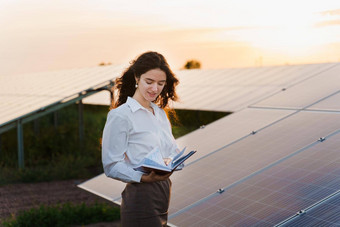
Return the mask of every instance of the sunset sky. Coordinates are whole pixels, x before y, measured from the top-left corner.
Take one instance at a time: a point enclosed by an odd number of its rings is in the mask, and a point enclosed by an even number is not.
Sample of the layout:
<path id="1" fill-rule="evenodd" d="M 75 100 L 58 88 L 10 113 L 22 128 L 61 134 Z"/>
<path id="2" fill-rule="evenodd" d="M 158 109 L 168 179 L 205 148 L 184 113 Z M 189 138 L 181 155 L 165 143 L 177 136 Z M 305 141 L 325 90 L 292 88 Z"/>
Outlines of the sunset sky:
<path id="1" fill-rule="evenodd" d="M 269 0 L 149 0 L 57 0 L 0 0 L 0 75 L 97 66 L 101 62 L 109 62 L 113 64 L 125 64 L 144 51 L 153 50 L 162 53 L 168 60 L 173 69 L 180 69 L 188 59 L 198 59 L 204 68 L 247 67 L 251 66 L 333 62 L 340 62 L 340 0 L 309 1 L 311 0 L 287 0 L 283 1 Z"/>

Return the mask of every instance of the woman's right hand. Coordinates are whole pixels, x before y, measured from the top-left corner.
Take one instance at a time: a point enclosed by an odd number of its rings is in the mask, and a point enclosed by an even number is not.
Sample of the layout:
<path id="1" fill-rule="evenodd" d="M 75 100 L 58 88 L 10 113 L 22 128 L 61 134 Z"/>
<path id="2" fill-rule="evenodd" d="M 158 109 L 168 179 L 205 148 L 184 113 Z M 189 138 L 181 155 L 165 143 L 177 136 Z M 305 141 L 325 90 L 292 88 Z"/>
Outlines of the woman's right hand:
<path id="1" fill-rule="evenodd" d="M 143 174 L 141 180 L 141 182 L 148 183 L 159 181 L 163 181 L 168 179 L 171 176 L 172 172 L 167 174 L 161 175 L 154 172 L 156 171 L 152 171 L 148 174 Z"/>

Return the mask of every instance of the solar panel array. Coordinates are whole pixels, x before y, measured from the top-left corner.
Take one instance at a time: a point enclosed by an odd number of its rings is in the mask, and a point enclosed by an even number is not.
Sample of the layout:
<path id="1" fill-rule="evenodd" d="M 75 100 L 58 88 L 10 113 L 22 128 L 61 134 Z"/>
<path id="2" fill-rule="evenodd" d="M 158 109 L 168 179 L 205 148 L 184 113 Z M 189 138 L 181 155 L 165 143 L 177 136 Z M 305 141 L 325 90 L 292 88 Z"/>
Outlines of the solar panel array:
<path id="1" fill-rule="evenodd" d="M 273 165 L 278 161 L 285 158 L 300 149 L 318 140 L 321 136 L 325 136 L 340 128 L 340 114 L 323 114 L 311 112 L 300 112 L 277 123 L 221 150 L 187 167 L 181 174 L 177 174 L 173 176 L 173 190 L 172 205 L 170 211 L 174 213 L 179 211 L 185 207 L 190 206 L 198 199 L 206 198 L 211 194 L 217 192 L 219 188 L 224 188 L 236 182 Z M 293 127 L 298 124 L 300 127 Z"/>
<path id="2" fill-rule="evenodd" d="M 330 68 L 334 67 L 333 63 L 328 64 L 315 64 L 309 65 L 281 66 L 235 69 L 209 70 L 192 70 L 184 71 L 178 74 L 180 81 L 178 88 L 178 92 L 182 102 L 175 104 L 175 108 L 184 109 L 195 109 L 219 111 L 237 111 L 251 104 L 256 102 L 269 95 L 274 94 L 284 88 L 290 87 L 294 84 L 314 75 L 317 75 Z"/>
<path id="3" fill-rule="evenodd" d="M 168 222 L 180 226 L 289 226 L 294 225 L 313 226 L 327 226 L 340 225 L 339 211 L 340 185 L 340 63 L 335 63 L 322 64 L 205 70 L 187 70 L 175 71 L 180 80 L 178 91 L 181 101 L 174 104 L 176 108 L 236 112 L 228 116 L 176 140 L 180 147 L 188 146 L 188 150 L 197 149 L 197 153 L 187 161 L 184 171 L 172 175 L 173 189 Z M 123 70 L 125 66 L 108 66 L 92 68 L 0 77 L 0 126 L 23 116 L 76 96 L 81 92 L 97 88 L 115 79 Z M 124 183 L 107 178 L 102 174 L 78 186 L 82 188 L 119 204 L 121 199 L 120 194 L 124 187 Z M 109 104 L 109 94 L 105 92 L 97 97 L 85 99 L 84 103 Z"/>
<path id="4" fill-rule="evenodd" d="M 186 83 L 192 82 L 192 86 L 197 93 L 191 94 L 193 106 L 199 106 L 198 96 L 203 104 L 220 111 L 229 104 L 238 111 L 191 133 L 177 140 L 179 145 L 198 150 L 183 170 L 172 175 L 173 185 L 169 216 L 169 223 L 178 226 L 334 226 L 340 225 L 340 147 L 340 64 L 327 64 L 326 65 L 290 66 L 254 69 L 250 68 L 239 71 L 235 69 L 216 70 L 209 79 L 204 71 L 195 70 L 183 72 L 181 80 L 184 89 Z M 89 186 L 91 179 L 80 186 L 97 194 L 104 193 L 100 186 L 110 187 L 112 196 L 106 198 L 119 202 L 122 185 L 116 186 L 111 182 L 117 182 L 102 175 L 96 178 L 96 183 Z M 228 85 L 224 87 L 225 93 L 219 84 L 222 80 L 222 71 L 234 79 L 224 78 Z M 226 100 L 212 98 L 212 94 L 225 96 Z M 236 103 L 239 97 L 242 104 Z M 271 78 L 264 75 L 276 75 Z M 234 92 L 228 93 L 229 88 Z"/>
<path id="5" fill-rule="evenodd" d="M 238 111 L 266 97 L 277 93 L 284 89 L 288 88 L 308 78 L 322 74 L 323 72 L 336 66 L 336 63 L 328 63 L 324 64 L 297 65 L 291 66 L 278 66 L 250 68 L 215 69 L 197 70 L 180 70 L 175 72 L 181 83 L 177 86 L 177 92 L 180 98 L 179 102 L 174 103 L 174 107 L 178 109 L 194 109 L 216 111 Z M 94 95 L 84 100 L 86 103 L 93 104 L 109 105 L 108 93 L 104 93 Z"/>
<path id="6" fill-rule="evenodd" d="M 283 88 L 289 87 L 298 82 L 314 75 L 318 75 L 326 70 L 335 67 L 336 63 L 327 63 L 323 64 L 318 64 L 287 66 L 224 69 L 216 70 L 184 70 L 174 71 L 181 81 L 178 87 L 178 93 L 181 98 L 180 102 L 174 104 L 174 108 L 185 109 L 194 109 L 218 111 L 237 111 L 269 95 L 275 94 Z M 120 75 L 126 66 L 109 66 L 78 69 L 17 75 L 1 75 L 0 80 L 0 126 L 4 125 L 8 122 L 39 110 L 72 97 L 77 96 L 80 92 L 88 90 L 113 80 Z M 108 92 L 100 92 L 84 99 L 84 103 L 110 105 L 110 96 Z"/>
<path id="7" fill-rule="evenodd" d="M 309 147 L 304 147 L 291 154 L 289 158 L 281 158 L 271 165 L 255 171 L 248 175 L 247 179 L 236 181 L 230 184 L 224 178 L 225 185 L 221 187 L 221 193 L 215 192 L 188 208 L 172 215 L 171 222 L 175 223 L 179 226 L 217 226 L 272 226 L 279 223 L 300 212 L 309 214 L 311 219 L 317 219 L 305 209 L 339 190 L 340 184 L 340 156 L 339 152 L 340 136 L 340 129 L 336 135 L 327 137 L 323 142 L 317 141 Z M 340 216 L 336 215 L 333 220 L 327 219 L 318 220 L 321 222 L 326 222 L 339 224 Z M 225 178 L 228 178 L 228 167 L 226 167 Z M 228 166 L 230 161 L 226 161 L 225 165 Z M 294 219 L 301 219 L 298 216 Z M 336 199 L 339 195 L 331 199 Z"/>
<path id="8" fill-rule="evenodd" d="M 340 91 L 340 67 L 338 66 L 322 75 L 313 77 L 291 88 L 291 92 L 283 91 L 252 106 L 267 111 L 287 109 L 296 111 L 252 135 L 242 139 L 231 145 L 189 166 L 180 174 L 174 176 L 174 183 L 172 200 L 173 204 L 169 222 L 179 226 L 331 226 L 340 225 L 339 206 L 338 202 L 340 198 L 340 116 L 338 96 Z M 309 89 L 310 95 L 302 96 Z"/>

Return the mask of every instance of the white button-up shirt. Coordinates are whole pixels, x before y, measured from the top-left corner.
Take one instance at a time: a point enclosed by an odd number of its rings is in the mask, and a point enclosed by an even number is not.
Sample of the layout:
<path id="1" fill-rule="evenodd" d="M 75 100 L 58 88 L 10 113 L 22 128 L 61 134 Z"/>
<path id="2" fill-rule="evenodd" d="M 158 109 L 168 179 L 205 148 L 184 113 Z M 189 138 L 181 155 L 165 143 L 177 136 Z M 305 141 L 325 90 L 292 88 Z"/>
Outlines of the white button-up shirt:
<path id="1" fill-rule="evenodd" d="M 154 111 L 154 115 L 140 104 L 135 99 L 128 97 L 127 102 L 109 112 L 103 133 L 102 142 L 102 159 L 104 170 L 106 176 L 126 182 L 140 182 L 143 173 L 132 169 L 140 163 L 147 154 L 155 148 L 159 148 L 163 158 L 173 158 L 177 153 L 177 146 L 173 137 L 170 123 L 163 109 L 159 108 L 155 103 L 150 103 Z"/>

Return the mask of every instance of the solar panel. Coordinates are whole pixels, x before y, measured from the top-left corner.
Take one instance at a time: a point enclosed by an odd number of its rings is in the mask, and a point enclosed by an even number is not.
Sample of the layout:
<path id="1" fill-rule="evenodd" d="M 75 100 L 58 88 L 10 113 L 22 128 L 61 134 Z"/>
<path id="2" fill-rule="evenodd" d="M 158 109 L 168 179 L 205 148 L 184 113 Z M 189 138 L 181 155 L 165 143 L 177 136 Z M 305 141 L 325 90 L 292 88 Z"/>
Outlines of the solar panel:
<path id="1" fill-rule="evenodd" d="M 266 79 L 266 84 L 271 83 L 269 84 L 280 86 L 280 88 L 286 88 L 291 86 L 297 83 L 304 81 L 308 78 L 312 77 L 321 73 L 335 66 L 338 63 L 330 63 L 326 64 L 314 64 L 304 65 L 282 66 L 273 66 L 281 69 L 282 70 L 278 72 L 273 75 L 270 75 L 270 78 Z"/>
<path id="2" fill-rule="evenodd" d="M 257 97 L 253 91 L 262 91 L 267 92 L 273 89 L 272 87 L 268 88 L 267 87 L 258 89 L 258 86 L 246 84 L 248 80 L 254 77 L 254 75 L 259 76 L 259 71 L 268 71 L 268 68 L 255 68 L 237 69 L 215 70 L 204 70 L 200 72 L 192 73 L 188 73 L 180 71 L 178 74 L 180 80 L 180 84 L 178 87 L 178 93 L 181 98 L 181 102 L 175 104 L 175 108 L 186 109 L 186 108 L 193 109 L 197 109 L 221 111 L 234 110 L 236 109 L 228 103 L 234 100 L 240 101 L 233 105 L 241 106 L 239 105 L 244 103 L 242 103 L 240 99 L 247 94 L 252 93 L 253 95 L 245 96 L 246 100 L 252 99 Z"/>
<path id="3" fill-rule="evenodd" d="M 340 111 L 340 89 L 339 92 L 317 103 L 309 107 L 308 109 L 313 110 L 318 110 L 335 111 Z"/>
<path id="4" fill-rule="evenodd" d="M 108 66 L 106 67 L 97 67 L 81 69 L 64 70 L 62 71 L 25 74 L 19 75 L 1 76 L 0 81 L 0 125 L 5 123 L 10 120 L 18 118 L 24 115 L 40 109 L 71 96 L 76 95 L 85 90 L 93 88 L 104 83 L 107 83 L 121 73 L 123 66 Z"/>
<path id="5" fill-rule="evenodd" d="M 340 128 L 340 114 L 308 112 L 299 112 L 273 125 L 229 146 L 186 167 L 181 173 L 173 175 L 173 191 L 170 209 L 171 214 L 178 212 L 182 209 L 204 198 L 217 191 L 217 190 L 249 176 L 254 173 L 263 169 L 281 159 L 293 153 L 297 150 L 311 143 L 335 130 Z"/>
<path id="6" fill-rule="evenodd" d="M 196 226 L 208 224 L 212 226 L 273 226 L 298 213 L 304 214 L 289 222 L 289 226 L 321 226 L 319 225 L 310 225 L 317 223 L 329 226 L 332 224 L 339 224 L 340 216 L 335 214 L 339 209 L 339 193 L 337 193 L 340 188 L 340 155 L 339 151 L 340 137 L 340 130 L 337 133 L 326 137 L 325 140 L 315 142 L 309 146 L 298 149 L 295 154 L 262 171 L 258 172 L 247 179 L 233 184 L 227 184 L 222 188 L 221 193 L 216 192 L 212 194 L 204 200 L 199 201 L 187 209 L 177 215 L 170 216 L 170 222 L 180 226 Z M 322 201 L 334 193 L 338 194 L 324 203 Z M 314 204 L 319 204 L 312 209 L 306 209 Z"/>
<path id="7" fill-rule="evenodd" d="M 193 87 L 205 85 L 212 86 L 222 86 L 220 84 L 232 86 L 265 86 L 269 85 L 280 86 L 297 82 L 319 73 L 329 68 L 333 67 L 338 63 L 328 63 L 326 64 L 293 65 L 287 66 L 254 67 L 244 68 L 211 69 L 207 70 L 184 70 L 176 71 L 182 85 L 185 86 Z"/>
<path id="8" fill-rule="evenodd" d="M 256 131 L 268 125 L 293 113 L 293 111 L 283 110 L 272 110 L 252 109 L 248 108 L 232 114 L 218 120 L 202 128 L 177 139 L 176 142 L 180 148 L 187 147 L 187 150 L 198 150 L 198 152 L 187 161 L 186 164 L 193 162 L 238 140 L 249 135 L 254 131 Z"/>
<path id="9" fill-rule="evenodd" d="M 323 98 L 334 94 L 339 91 L 340 77 L 340 63 L 331 68 L 305 81 L 275 95 L 257 103 L 252 106 L 259 107 L 283 108 L 287 108 L 300 109 L 306 107 L 309 105 L 313 104 Z"/>
<path id="10" fill-rule="evenodd" d="M 175 107 L 181 109 L 195 109 L 225 111 L 237 111 L 270 95 L 274 94 L 284 88 L 322 72 L 329 68 L 334 67 L 334 63 L 330 64 L 321 64 L 307 65 L 285 66 L 247 68 L 212 70 L 179 71 L 177 74 L 180 80 L 178 88 L 178 92 L 182 102 L 175 103 Z"/>
<path id="11" fill-rule="evenodd" d="M 0 105 L 0 124 L 9 121 L 26 114 L 36 110 L 40 108 L 51 104 L 60 100 L 62 99 L 60 97 L 35 96 L 34 95 L 30 96 L 28 95 L 24 96 L 16 95 L 18 96 L 0 95 L 0 103 L 3 105 Z M 17 100 L 22 99 L 21 101 Z M 26 102 L 22 102 L 23 100 Z M 39 102 L 39 106 L 37 105 Z"/>
<path id="12" fill-rule="evenodd" d="M 96 105 L 104 105 L 109 106 L 111 102 L 111 96 L 109 91 L 100 91 L 102 92 L 97 92 L 96 94 L 89 96 L 83 99 L 83 103 L 85 104 Z"/>
<path id="13" fill-rule="evenodd" d="M 96 177 L 82 183 L 77 186 L 81 188 L 113 202 L 120 204 L 121 194 L 125 187 L 125 183 L 122 182 L 111 178 L 106 177 L 104 173 Z"/>

